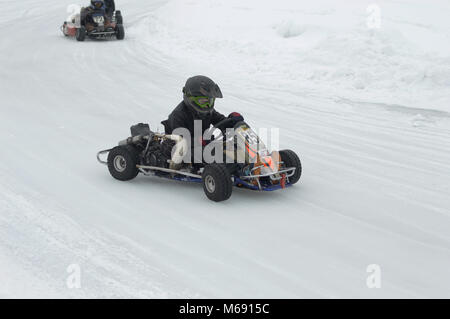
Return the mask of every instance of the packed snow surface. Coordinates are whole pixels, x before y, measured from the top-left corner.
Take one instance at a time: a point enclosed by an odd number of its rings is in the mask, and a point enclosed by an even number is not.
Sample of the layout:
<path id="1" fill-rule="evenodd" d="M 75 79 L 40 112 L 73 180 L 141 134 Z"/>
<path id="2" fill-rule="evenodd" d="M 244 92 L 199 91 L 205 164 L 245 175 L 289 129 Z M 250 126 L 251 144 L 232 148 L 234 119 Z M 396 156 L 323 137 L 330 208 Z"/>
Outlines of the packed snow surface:
<path id="1" fill-rule="evenodd" d="M 0 141 L 3 148 L 0 159 L 0 297 L 148 297 L 152 298 L 215 297 L 293 298 L 306 297 L 450 297 L 450 21 L 448 0 L 349 1 L 247 0 L 116 0 L 125 20 L 126 37 L 124 41 L 88 41 L 81 43 L 63 36 L 58 29 L 68 14 L 66 8 L 75 0 L 0 0 Z M 234 189 L 231 199 L 219 204 L 207 200 L 200 185 L 143 177 L 127 182 L 115 181 L 95 159 L 96 152 L 113 146 L 129 134 L 129 125 L 147 121 L 155 130 L 181 99 L 181 89 L 187 77 L 198 74 L 208 75 L 220 84 L 225 97 L 215 105 L 223 114 L 239 110 L 253 128 L 280 128 L 280 149 L 294 149 L 302 159 L 304 173 L 300 183 L 284 191 L 265 193 Z M 381 288 L 367 287 L 368 265 L 379 265 Z M 80 270 L 80 289 L 66 285 L 75 268 Z"/>

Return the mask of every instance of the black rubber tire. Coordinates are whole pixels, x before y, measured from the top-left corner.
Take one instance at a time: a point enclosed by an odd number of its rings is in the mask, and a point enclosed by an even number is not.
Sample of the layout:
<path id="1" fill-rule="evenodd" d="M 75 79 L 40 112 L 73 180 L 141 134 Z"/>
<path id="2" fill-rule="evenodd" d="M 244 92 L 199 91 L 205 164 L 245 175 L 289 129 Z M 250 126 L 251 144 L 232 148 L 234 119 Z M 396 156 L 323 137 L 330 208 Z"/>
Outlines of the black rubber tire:
<path id="1" fill-rule="evenodd" d="M 125 32 L 124 28 L 122 24 L 117 24 L 116 29 L 116 36 L 117 40 L 123 40 L 125 37 Z"/>
<path id="2" fill-rule="evenodd" d="M 230 198 L 232 191 L 233 183 L 231 179 L 231 175 L 224 164 L 213 163 L 213 164 L 206 165 L 202 174 L 202 182 L 204 191 L 207 197 L 211 200 L 217 202 L 224 201 Z M 212 191 L 210 185 L 208 188 L 207 183 L 212 179 L 215 188 Z"/>
<path id="3" fill-rule="evenodd" d="M 117 10 L 115 13 L 116 21 L 117 24 L 123 25 L 123 18 L 121 14 L 121 11 Z"/>
<path id="4" fill-rule="evenodd" d="M 81 42 L 85 40 L 86 34 L 86 28 L 83 26 L 81 26 L 81 27 L 77 29 L 76 34 L 76 40 Z"/>
<path id="5" fill-rule="evenodd" d="M 281 160 L 283 161 L 286 168 L 291 167 L 297 167 L 293 176 L 289 177 L 289 180 L 290 184 L 294 184 L 298 182 L 301 176 L 302 172 L 302 167 L 301 162 L 299 158 L 296 153 L 291 150 L 282 150 L 278 153 L 280 153 Z"/>
<path id="6" fill-rule="evenodd" d="M 138 163 L 138 152 L 134 147 L 130 145 L 124 146 L 118 146 L 114 148 L 109 152 L 107 160 L 109 172 L 114 178 L 122 181 L 126 181 L 130 180 L 134 178 L 138 175 L 139 171 L 136 166 Z M 115 163 L 116 160 L 120 160 L 119 156 L 122 157 L 123 162 L 120 164 L 124 165 L 123 170 L 118 170 Z"/>

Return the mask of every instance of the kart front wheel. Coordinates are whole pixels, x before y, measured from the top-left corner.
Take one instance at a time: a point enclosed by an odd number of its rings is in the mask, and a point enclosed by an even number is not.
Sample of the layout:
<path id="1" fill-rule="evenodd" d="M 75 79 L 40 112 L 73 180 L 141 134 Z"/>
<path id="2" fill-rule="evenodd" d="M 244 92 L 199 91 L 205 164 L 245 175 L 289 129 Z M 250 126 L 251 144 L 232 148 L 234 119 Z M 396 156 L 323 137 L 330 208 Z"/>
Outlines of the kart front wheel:
<path id="1" fill-rule="evenodd" d="M 116 36 L 117 40 L 123 40 L 125 36 L 125 32 L 124 28 L 122 24 L 117 24 L 116 29 Z"/>
<path id="2" fill-rule="evenodd" d="M 122 181 L 126 181 L 130 180 L 134 178 L 138 175 L 139 171 L 136 166 L 138 163 L 138 152 L 134 147 L 130 145 L 124 146 L 118 146 L 114 148 L 109 152 L 107 160 L 108 168 L 110 173 L 114 178 Z"/>
<path id="3" fill-rule="evenodd" d="M 213 163 L 213 164 L 206 165 L 202 174 L 202 178 L 203 188 L 206 195 L 210 200 L 217 202 L 223 201 L 229 199 L 231 195 L 233 183 L 232 184 L 231 176 L 225 165 Z"/>
<path id="4" fill-rule="evenodd" d="M 293 174 L 290 178 L 289 176 L 289 182 L 290 184 L 294 184 L 298 182 L 301 176 L 302 172 L 302 167 L 301 162 L 299 158 L 296 153 L 291 150 L 281 150 L 279 152 L 281 159 L 282 162 L 284 162 L 284 167 L 287 168 L 295 167 L 296 169 L 294 175 Z"/>
<path id="5" fill-rule="evenodd" d="M 76 40 L 82 42 L 80 41 L 84 41 L 86 36 L 86 28 L 83 26 L 82 26 L 76 30 Z"/>

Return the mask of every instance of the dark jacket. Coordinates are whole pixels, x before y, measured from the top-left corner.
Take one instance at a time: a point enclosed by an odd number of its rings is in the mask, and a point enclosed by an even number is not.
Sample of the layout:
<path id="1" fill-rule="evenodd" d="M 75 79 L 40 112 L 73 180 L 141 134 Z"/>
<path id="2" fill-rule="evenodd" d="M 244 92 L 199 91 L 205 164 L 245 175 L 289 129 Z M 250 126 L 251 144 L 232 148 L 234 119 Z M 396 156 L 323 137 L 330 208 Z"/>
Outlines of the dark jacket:
<path id="1" fill-rule="evenodd" d="M 115 10 L 115 4 L 114 0 L 104 0 L 105 5 L 107 14 L 111 15 Z"/>
<path id="2" fill-rule="evenodd" d="M 177 128 L 183 127 L 189 130 L 192 138 L 194 138 L 194 120 L 197 119 L 193 110 L 182 101 L 173 111 L 169 116 L 167 121 L 160 122 L 164 125 L 166 134 L 170 134 Z M 201 120 L 202 122 L 202 133 L 209 129 L 211 125 L 214 125 L 223 120 L 225 116 L 218 112 L 214 110 L 211 115 L 206 118 Z"/>
<path id="3" fill-rule="evenodd" d="M 90 7 L 82 8 L 82 9 L 80 13 L 80 17 L 81 25 L 86 26 L 86 24 L 95 24 L 93 19 L 93 15 L 96 14 L 100 14 L 105 15 L 105 9 L 104 7 L 100 8 L 96 8 L 92 6 L 88 6 Z"/>

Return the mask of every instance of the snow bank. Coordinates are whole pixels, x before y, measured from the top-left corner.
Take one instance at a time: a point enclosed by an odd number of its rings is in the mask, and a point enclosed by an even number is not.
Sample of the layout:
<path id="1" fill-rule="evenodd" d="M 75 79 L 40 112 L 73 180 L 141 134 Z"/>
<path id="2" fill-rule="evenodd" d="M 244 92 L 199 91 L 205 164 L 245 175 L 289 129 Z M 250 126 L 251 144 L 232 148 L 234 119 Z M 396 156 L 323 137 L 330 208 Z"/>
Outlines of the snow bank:
<path id="1" fill-rule="evenodd" d="M 340 98 L 450 111 L 450 24 L 444 12 L 449 12 L 450 4 L 446 1 L 435 1 L 428 3 L 379 1 L 377 7 L 380 11 L 379 29 L 370 1 L 338 1 L 320 0 L 315 2 L 286 0 L 275 1 L 263 0 L 240 1 L 236 0 L 196 0 L 190 1 L 172 0 L 140 25 L 140 36 L 147 35 L 147 43 L 157 43 L 157 49 L 171 58 L 179 61 L 178 69 L 183 72 L 206 73 L 225 78 L 235 75 L 237 87 L 271 83 L 273 87 L 287 89 L 293 92 L 306 91 L 333 99 Z"/>

